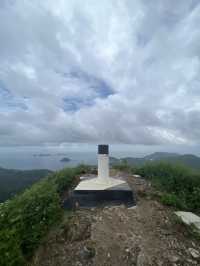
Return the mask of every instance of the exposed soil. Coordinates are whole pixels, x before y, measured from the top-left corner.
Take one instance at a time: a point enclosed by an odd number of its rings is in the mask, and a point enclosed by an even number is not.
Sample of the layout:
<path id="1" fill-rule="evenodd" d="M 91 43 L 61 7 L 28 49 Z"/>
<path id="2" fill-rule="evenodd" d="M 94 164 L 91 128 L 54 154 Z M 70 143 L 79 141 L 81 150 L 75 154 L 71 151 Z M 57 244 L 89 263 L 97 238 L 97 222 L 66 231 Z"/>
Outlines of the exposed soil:
<path id="1" fill-rule="evenodd" d="M 128 209 L 124 206 L 87 209 L 78 210 L 72 214 L 71 219 L 66 219 L 60 227 L 56 230 L 51 232 L 46 241 L 38 250 L 31 265 L 38 266 L 96 266 L 124 266 L 128 265 L 147 266 L 170 266 L 181 265 L 185 266 L 194 265 L 200 265 L 200 242 L 191 236 L 185 226 L 174 221 L 173 210 L 164 206 L 151 197 L 153 190 L 149 184 L 139 177 L 130 176 L 128 179 L 129 184 L 134 189 L 138 199 L 137 203 L 137 207 Z"/>

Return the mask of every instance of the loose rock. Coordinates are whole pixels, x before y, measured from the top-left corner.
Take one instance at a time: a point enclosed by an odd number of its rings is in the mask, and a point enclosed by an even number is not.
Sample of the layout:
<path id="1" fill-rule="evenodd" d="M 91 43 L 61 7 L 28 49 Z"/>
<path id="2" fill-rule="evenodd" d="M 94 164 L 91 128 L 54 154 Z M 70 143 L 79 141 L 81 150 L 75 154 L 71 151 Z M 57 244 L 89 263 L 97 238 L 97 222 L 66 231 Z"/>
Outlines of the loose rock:
<path id="1" fill-rule="evenodd" d="M 200 253 L 195 249 L 194 248 L 190 248 L 188 249 L 192 257 L 196 259 L 200 257 Z"/>

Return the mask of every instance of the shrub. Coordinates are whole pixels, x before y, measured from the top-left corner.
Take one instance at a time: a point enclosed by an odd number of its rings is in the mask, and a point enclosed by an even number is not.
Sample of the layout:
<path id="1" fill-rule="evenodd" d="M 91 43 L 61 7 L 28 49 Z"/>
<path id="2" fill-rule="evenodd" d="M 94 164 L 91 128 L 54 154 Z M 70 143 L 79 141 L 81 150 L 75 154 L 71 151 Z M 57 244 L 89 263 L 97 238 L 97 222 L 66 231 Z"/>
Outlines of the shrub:
<path id="1" fill-rule="evenodd" d="M 77 170 L 75 169 L 65 169 L 50 176 L 34 185 L 23 193 L 4 203 L 0 204 L 0 266 L 21 266 L 25 264 L 26 258 L 32 255 L 34 251 L 38 246 L 42 238 L 44 237 L 51 226 L 60 221 L 62 215 L 62 211 L 59 194 L 65 189 L 70 187 L 73 183 L 75 175 L 77 174 Z"/>
<path id="2" fill-rule="evenodd" d="M 166 205 L 171 206 L 173 206 L 179 208 L 185 208 L 185 206 L 184 202 L 180 200 L 181 199 L 174 194 L 173 194 L 166 193 L 162 195 L 161 198 L 161 202 Z"/>
<path id="3" fill-rule="evenodd" d="M 200 174 L 196 172 L 189 168 L 185 167 L 181 165 L 176 165 L 168 163 L 162 162 L 157 163 L 149 163 L 141 167 L 137 171 L 137 173 L 151 180 L 153 185 L 164 192 L 166 192 L 162 201 L 169 204 L 183 209 L 188 210 L 199 212 L 200 210 Z"/>
<path id="4" fill-rule="evenodd" d="M 46 233 L 50 226 L 60 219 L 61 215 L 61 208 L 59 203 L 59 199 L 58 195 L 54 186 L 45 181 L 35 184 L 31 189 L 26 190 L 23 194 L 16 197 L 9 201 L 5 202 L 4 206 L 1 210 L 0 231 L 3 235 L 5 231 L 10 231 L 8 233 L 10 241 L 17 244 L 18 250 L 20 247 L 20 251 L 17 253 L 27 256 L 31 255 L 34 250 L 38 245 L 40 240 Z M 6 251 L 12 254 L 12 250 L 9 251 L 9 246 L 11 242 L 5 240 L 4 245 L 8 245 Z"/>
<path id="5" fill-rule="evenodd" d="M 190 209 L 200 210 L 200 186 L 198 187 L 194 187 L 194 188 L 191 194 L 188 195 L 188 205 Z"/>
<path id="6" fill-rule="evenodd" d="M 66 168 L 62 170 L 55 173 L 49 177 L 49 180 L 55 185 L 56 189 L 59 194 L 63 194 L 62 193 L 66 188 L 70 187 L 74 184 L 76 180 L 75 178 L 78 172 L 79 171 L 75 168 Z"/>
<path id="7" fill-rule="evenodd" d="M 77 172 L 77 174 L 84 174 L 88 173 L 92 171 L 94 167 L 93 167 L 89 165 L 84 164 L 80 164 L 75 168 Z"/>
<path id="8" fill-rule="evenodd" d="M 17 235 L 15 230 L 6 229 L 2 230 L 1 228 L 0 233 L 0 265 L 3 266 L 17 266 L 24 265 L 25 261 L 20 248 L 20 244 L 18 235 Z"/>

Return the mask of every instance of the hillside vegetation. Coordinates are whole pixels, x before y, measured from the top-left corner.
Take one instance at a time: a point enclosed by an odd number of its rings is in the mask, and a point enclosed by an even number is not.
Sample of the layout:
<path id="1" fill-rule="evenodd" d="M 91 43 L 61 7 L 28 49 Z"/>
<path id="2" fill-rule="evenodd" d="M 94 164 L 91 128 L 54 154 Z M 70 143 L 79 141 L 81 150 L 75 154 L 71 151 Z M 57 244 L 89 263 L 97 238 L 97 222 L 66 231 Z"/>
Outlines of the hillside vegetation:
<path id="1" fill-rule="evenodd" d="M 173 180 L 178 179 L 177 184 L 179 188 L 178 192 L 184 190 L 183 186 L 179 187 L 182 182 L 181 176 L 187 172 L 189 178 L 190 176 L 190 170 L 172 166 L 167 164 L 151 165 L 136 169 L 124 164 L 124 172 L 112 170 L 111 174 L 119 176 L 128 182 L 131 189 L 133 189 L 137 199 L 137 208 L 128 208 L 122 205 L 118 206 L 109 206 L 93 208 L 84 208 L 78 209 L 62 221 L 61 225 L 52 230 L 35 254 L 32 260 L 31 266 L 75 266 L 79 265 L 92 266 L 112 265 L 119 266 L 148 265 L 159 266 L 161 265 L 176 266 L 200 265 L 200 248 L 198 235 L 175 219 L 174 214 L 174 208 L 170 208 L 157 201 L 166 195 L 166 191 L 173 192 L 175 185 L 169 187 L 169 177 Z M 144 174 L 145 178 L 133 175 L 130 173 L 139 173 Z M 192 190 L 196 184 L 192 183 Z M 167 189 L 165 187 L 164 180 L 166 181 Z M 177 207 L 177 209 L 182 209 L 182 207 Z"/>
<path id="2" fill-rule="evenodd" d="M 38 246 L 42 239 L 47 233 L 51 226 L 59 222 L 63 214 L 60 197 L 64 190 L 68 190 L 76 181 L 76 176 L 80 174 L 84 169 L 83 167 L 78 167 L 61 170 L 63 171 L 56 172 L 48 176 L 44 179 L 34 184 L 31 188 L 27 189 L 23 193 L 16 196 L 12 199 L 0 204 L 0 266 L 23 266 L 32 255 L 34 251 Z"/>
<path id="3" fill-rule="evenodd" d="M 0 202 L 2 202 L 15 195 L 16 193 L 20 192 L 46 176 L 52 172 L 48 170 L 19 170 L 5 169 L 0 167 Z"/>
<path id="4" fill-rule="evenodd" d="M 22 193 L 5 202 L 0 204 L 0 266 L 23 266 L 29 261 L 37 248 L 52 226 L 60 223 L 63 215 L 61 200 L 63 193 L 70 189 L 77 181 L 77 177 L 82 173 L 90 171 L 90 168 L 82 165 L 75 168 L 64 169 L 58 172 L 52 173 L 26 190 Z M 149 163 L 139 167 L 130 166 L 126 161 L 122 161 L 119 165 L 115 165 L 116 168 L 130 173 L 139 174 L 151 182 L 156 189 L 162 193 L 158 194 L 164 204 L 175 206 L 178 210 L 189 210 L 200 214 L 200 173 L 183 166 L 160 162 L 154 163 Z"/>
<path id="5" fill-rule="evenodd" d="M 129 164 L 125 159 L 118 164 L 113 167 L 121 171 L 125 171 L 130 173 L 139 174 L 143 177 L 151 182 L 151 183 L 157 190 L 162 192 L 161 201 L 166 204 L 177 207 L 178 209 L 192 211 L 200 214 L 200 171 L 195 170 L 177 163 L 162 162 L 149 162 L 141 166 L 134 166 L 131 164 Z"/>
<path id="6" fill-rule="evenodd" d="M 172 164 L 165 162 L 158 162 L 156 163 L 150 163 L 143 166 L 139 168 L 135 171 L 151 181 L 152 184 L 158 189 L 164 192 L 161 199 L 163 203 L 174 206 L 180 209 L 185 210 L 192 211 L 200 213 L 200 173 L 191 169 L 178 164 Z"/>

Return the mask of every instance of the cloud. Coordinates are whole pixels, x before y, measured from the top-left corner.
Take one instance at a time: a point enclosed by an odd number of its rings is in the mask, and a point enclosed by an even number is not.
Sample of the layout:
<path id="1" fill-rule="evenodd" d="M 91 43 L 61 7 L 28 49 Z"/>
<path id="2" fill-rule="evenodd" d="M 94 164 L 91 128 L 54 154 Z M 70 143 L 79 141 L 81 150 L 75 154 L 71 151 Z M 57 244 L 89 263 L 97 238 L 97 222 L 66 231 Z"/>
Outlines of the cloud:
<path id="1" fill-rule="evenodd" d="M 97 143 L 101 142 L 149 145 L 199 144 L 200 134 L 200 57 L 200 33 L 199 29 L 200 19 L 200 6 L 199 1 L 188 0 L 176 1 L 148 1 L 144 0 L 130 1 L 95 1 L 87 0 L 83 2 L 79 0 L 73 1 L 53 0 L 39 1 L 1 1 L 0 8 L 1 23 L 0 30 L 0 146 L 59 144 L 66 143 Z"/>

